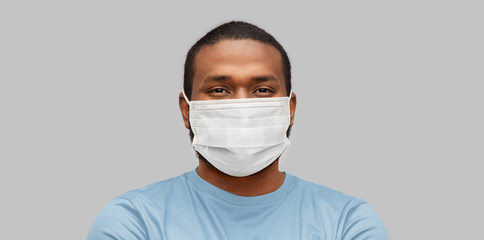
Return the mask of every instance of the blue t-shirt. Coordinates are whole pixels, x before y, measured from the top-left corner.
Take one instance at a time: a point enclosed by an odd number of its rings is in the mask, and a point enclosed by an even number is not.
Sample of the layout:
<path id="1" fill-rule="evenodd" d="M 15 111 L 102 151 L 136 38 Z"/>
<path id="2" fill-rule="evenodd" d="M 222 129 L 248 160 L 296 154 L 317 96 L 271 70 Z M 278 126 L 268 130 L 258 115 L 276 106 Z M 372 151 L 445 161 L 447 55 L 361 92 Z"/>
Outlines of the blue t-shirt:
<path id="1" fill-rule="evenodd" d="M 139 239 L 166 240 L 187 240 L 202 239 L 206 240 L 229 239 L 251 240 L 262 239 L 314 240 L 319 239 L 330 240 L 388 240 L 385 228 L 379 217 L 365 201 L 349 196 L 326 187 L 308 182 L 286 173 L 283 185 L 277 190 L 268 194 L 252 197 L 238 196 L 225 191 L 205 181 L 194 170 L 177 177 L 151 184 L 145 187 L 128 192 L 113 200 L 103 209 L 94 222 L 87 236 L 88 240 L 120 239 L 131 240 Z"/>

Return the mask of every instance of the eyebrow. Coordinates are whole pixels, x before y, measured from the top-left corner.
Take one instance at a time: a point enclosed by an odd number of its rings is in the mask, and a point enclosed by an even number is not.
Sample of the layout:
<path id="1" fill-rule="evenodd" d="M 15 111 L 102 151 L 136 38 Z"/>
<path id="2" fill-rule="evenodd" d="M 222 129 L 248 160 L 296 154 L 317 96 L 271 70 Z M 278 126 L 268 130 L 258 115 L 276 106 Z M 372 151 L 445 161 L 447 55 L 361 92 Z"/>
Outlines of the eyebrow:
<path id="1" fill-rule="evenodd" d="M 277 78 L 275 76 L 271 75 L 265 75 L 261 76 L 257 76 L 252 78 L 253 81 L 261 82 L 270 81 L 277 81 Z"/>
<path id="2" fill-rule="evenodd" d="M 231 79 L 231 77 L 224 75 L 216 75 L 214 76 L 209 76 L 203 80 L 206 81 L 214 81 L 218 82 L 227 81 Z"/>

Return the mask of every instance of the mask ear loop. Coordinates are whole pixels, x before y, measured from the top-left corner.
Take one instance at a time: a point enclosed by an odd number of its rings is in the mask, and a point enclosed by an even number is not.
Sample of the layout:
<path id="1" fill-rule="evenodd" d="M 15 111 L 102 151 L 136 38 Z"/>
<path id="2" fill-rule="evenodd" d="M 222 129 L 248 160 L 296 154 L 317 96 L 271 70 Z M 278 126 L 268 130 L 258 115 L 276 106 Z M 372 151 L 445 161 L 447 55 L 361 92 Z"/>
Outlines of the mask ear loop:
<path id="1" fill-rule="evenodd" d="M 279 162 L 283 162 L 284 160 L 285 158 L 286 160 L 287 154 L 287 148 L 288 150 L 287 146 L 290 145 L 290 141 L 286 135 L 285 139 L 286 137 L 286 147 L 283 152 L 279 155 L 278 160 L 279 158 Z M 288 105 L 290 108 L 290 103 L 292 96 L 292 92 L 293 94 L 292 88 L 288 97 Z"/>
<path id="2" fill-rule="evenodd" d="M 189 106 L 191 106 L 191 104 L 186 95 L 184 91 L 184 89 L 182 92 L 185 99 Z"/>
<path id="3" fill-rule="evenodd" d="M 187 103 L 190 107 L 191 109 L 191 104 L 186 95 L 184 91 L 184 89 L 182 92 L 185 99 Z M 191 121 L 189 119 L 190 124 L 190 128 L 192 131 L 194 135 L 195 133 L 195 132 L 192 127 L 191 125 Z M 192 140 L 192 146 L 193 144 L 195 141 L 195 140 L 197 137 L 195 134 L 194 137 Z M 197 157 L 198 159 L 198 154 L 200 153 L 196 152 L 197 153 Z"/>
<path id="4" fill-rule="evenodd" d="M 292 92 L 293 94 L 292 88 L 288 97 L 288 102 L 289 104 L 292 97 Z"/>

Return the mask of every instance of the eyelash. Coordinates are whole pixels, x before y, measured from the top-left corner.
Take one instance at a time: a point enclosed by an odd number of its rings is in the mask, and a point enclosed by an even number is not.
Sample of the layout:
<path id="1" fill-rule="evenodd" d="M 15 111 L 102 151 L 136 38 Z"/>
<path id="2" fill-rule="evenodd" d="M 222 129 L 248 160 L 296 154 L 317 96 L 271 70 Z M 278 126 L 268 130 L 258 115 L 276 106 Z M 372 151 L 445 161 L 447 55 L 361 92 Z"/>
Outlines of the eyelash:
<path id="1" fill-rule="evenodd" d="M 256 89 L 256 92 L 260 90 L 266 90 L 268 92 L 274 92 L 267 88 L 258 88 L 260 89 Z"/>
<path id="2" fill-rule="evenodd" d="M 226 89 L 222 88 L 214 88 L 214 89 L 207 91 L 210 93 L 218 93 L 214 91 L 218 90 L 221 90 L 227 92 L 228 92 Z"/>
<path id="3" fill-rule="evenodd" d="M 270 88 L 264 87 L 262 88 L 260 88 L 256 89 L 256 93 L 260 93 L 262 94 L 266 93 L 270 93 L 274 94 L 276 91 Z M 261 90 L 263 90 L 262 89 L 267 91 L 265 92 L 258 92 Z"/>
<path id="4" fill-rule="evenodd" d="M 215 88 L 213 89 L 208 91 L 208 93 L 226 93 L 229 91 L 223 88 Z M 275 91 L 270 89 L 271 88 L 259 88 L 254 91 L 257 92 L 261 90 L 266 90 L 266 92 L 258 92 L 261 93 L 275 93 Z M 216 92 L 216 90 L 221 90 L 226 92 Z"/>

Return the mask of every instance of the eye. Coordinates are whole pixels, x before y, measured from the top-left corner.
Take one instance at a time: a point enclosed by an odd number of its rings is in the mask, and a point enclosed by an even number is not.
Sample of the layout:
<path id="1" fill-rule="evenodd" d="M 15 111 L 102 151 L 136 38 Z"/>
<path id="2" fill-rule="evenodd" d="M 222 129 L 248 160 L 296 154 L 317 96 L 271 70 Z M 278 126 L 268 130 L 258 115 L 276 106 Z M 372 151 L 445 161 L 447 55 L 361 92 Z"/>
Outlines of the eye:
<path id="1" fill-rule="evenodd" d="M 268 88 L 260 88 L 256 89 L 255 93 L 258 94 L 265 94 L 274 93 L 274 91 Z"/>
<path id="2" fill-rule="evenodd" d="M 227 93 L 228 91 L 222 88 L 216 88 L 211 90 L 210 89 L 209 93 L 215 93 L 219 94 L 223 93 Z"/>

